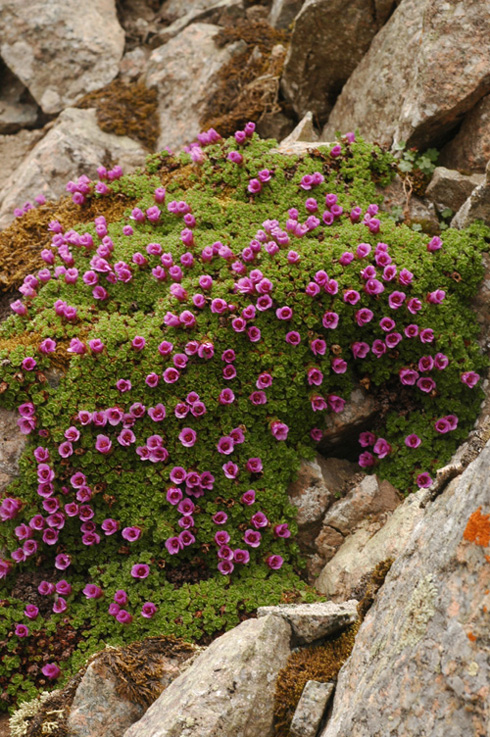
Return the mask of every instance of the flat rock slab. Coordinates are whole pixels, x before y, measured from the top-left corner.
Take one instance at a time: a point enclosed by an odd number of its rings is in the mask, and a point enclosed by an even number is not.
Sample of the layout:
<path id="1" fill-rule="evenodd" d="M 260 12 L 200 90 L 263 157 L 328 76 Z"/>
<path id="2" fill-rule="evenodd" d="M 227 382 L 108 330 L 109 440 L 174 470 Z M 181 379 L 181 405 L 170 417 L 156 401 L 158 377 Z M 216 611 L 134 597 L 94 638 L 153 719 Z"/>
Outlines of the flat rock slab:
<path id="1" fill-rule="evenodd" d="M 316 737 L 317 732 L 329 701 L 333 693 L 335 686 L 332 682 L 323 683 L 311 680 L 306 683 L 304 688 L 290 727 L 290 737 Z"/>
<path id="2" fill-rule="evenodd" d="M 455 214 L 471 194 L 473 190 L 483 182 L 485 178 L 483 174 L 476 173 L 471 175 L 465 175 L 455 170 L 442 167 L 437 167 L 434 172 L 425 194 L 434 202 L 438 210 L 441 211 L 445 208 L 450 208 Z"/>
<path id="3" fill-rule="evenodd" d="M 332 602 L 318 602 L 310 604 L 286 605 L 259 607 L 257 614 L 259 618 L 273 615 L 281 618 L 289 623 L 298 644 L 306 644 L 343 630 L 357 620 L 357 601 L 353 599 L 337 605 Z"/>
<path id="4" fill-rule="evenodd" d="M 285 667 L 290 653 L 291 628 L 285 620 L 275 616 L 267 616 L 260 619 L 250 619 L 215 640 L 203 654 L 198 657 L 191 667 L 172 683 L 148 710 L 142 719 L 124 732 L 124 737 L 273 737 L 274 697 L 275 683 L 279 670 Z"/>
<path id="5" fill-rule="evenodd" d="M 372 737 L 376 736 L 439 737 L 485 736 L 490 734 L 490 645 L 489 636 L 490 587 L 489 536 L 490 492 L 490 442 L 461 475 L 452 481 L 435 501 L 427 506 L 424 517 L 415 527 L 406 547 L 391 568 L 373 606 L 368 612 L 359 630 L 351 656 L 340 672 L 331 717 L 321 737 Z"/>

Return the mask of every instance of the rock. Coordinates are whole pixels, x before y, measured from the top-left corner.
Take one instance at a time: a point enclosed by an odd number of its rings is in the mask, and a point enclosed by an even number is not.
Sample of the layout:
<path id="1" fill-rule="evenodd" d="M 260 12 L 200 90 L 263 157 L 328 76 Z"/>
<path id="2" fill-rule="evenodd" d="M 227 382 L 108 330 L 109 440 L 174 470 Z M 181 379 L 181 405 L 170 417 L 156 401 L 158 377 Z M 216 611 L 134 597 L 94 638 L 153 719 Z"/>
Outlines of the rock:
<path id="1" fill-rule="evenodd" d="M 13 73 L 4 65 L 0 58 L 0 78 L 1 82 L 0 91 L 0 134 L 13 134 L 23 128 L 30 128 L 36 125 L 38 117 L 38 107 L 30 95 L 27 89 Z"/>
<path id="2" fill-rule="evenodd" d="M 329 450 L 347 442 L 348 440 L 357 439 L 359 427 L 365 425 L 374 415 L 378 410 L 378 405 L 373 395 L 368 394 L 362 387 L 355 388 L 346 402 L 343 410 L 339 413 L 329 413 L 325 420 L 325 429 L 323 432 L 323 439 L 319 445 L 319 451 Z"/>
<path id="3" fill-rule="evenodd" d="M 457 171 L 438 166 L 435 170 L 426 191 L 427 196 L 431 198 L 439 211 L 449 208 L 455 213 L 463 204 L 475 188 L 484 181 L 484 176 L 480 174 L 464 175 Z"/>
<path id="4" fill-rule="evenodd" d="M 345 85 L 325 126 L 322 138 L 329 140 L 336 130 L 346 131 L 358 128 L 362 136 L 386 145 L 403 140 L 410 146 L 425 147 L 435 142 L 454 127 L 462 118 L 490 89 L 490 58 L 486 23 L 488 8 L 478 0 L 457 3 L 444 0 L 402 0 L 387 23 L 374 38 L 369 49 Z"/>
<path id="5" fill-rule="evenodd" d="M 273 737 L 274 686 L 279 670 L 285 666 L 290 653 L 291 627 L 282 618 L 272 615 L 257 619 L 250 619 L 213 641 L 207 650 L 197 658 L 193 665 L 170 685 L 148 710 L 143 718 L 124 733 L 125 737 L 207 737 Z"/>
<path id="6" fill-rule="evenodd" d="M 382 188 L 380 187 L 376 188 L 383 197 L 382 210 L 397 215 L 397 219 L 403 219 L 404 222 L 410 225 L 417 224 L 421 226 L 423 231 L 431 235 L 438 235 L 440 232 L 440 224 L 434 203 L 427 197 L 419 197 L 406 190 L 404 186 L 404 182 L 400 176 L 396 175 L 387 187 Z"/>
<path id="7" fill-rule="evenodd" d="M 357 593 L 357 588 L 373 571 L 378 564 L 389 558 L 395 558 L 402 552 L 413 530 L 424 514 L 422 504 L 427 501 L 430 493 L 423 489 L 409 496 L 388 518 L 380 528 L 380 521 L 363 520 L 354 533 L 341 540 L 340 544 L 326 534 L 333 529 L 327 527 L 322 539 L 323 544 L 322 553 L 326 556 L 329 551 L 328 544 L 333 550 L 334 554 L 324 567 L 314 584 L 317 589 L 334 600 L 341 602 Z"/>
<path id="8" fill-rule="evenodd" d="M 121 649 L 108 648 L 97 655 L 89 665 L 75 693 L 70 709 L 67 726 L 68 737 L 120 737 L 128 728 L 142 717 L 148 706 L 148 681 L 152 681 L 151 686 L 155 699 L 181 673 L 183 664 L 191 658 L 196 650 L 194 646 L 179 643 L 171 644 L 166 647 L 159 645 L 160 638 L 151 638 L 141 643 L 137 643 Z M 136 668 L 140 673 L 144 688 L 137 694 L 127 688 L 126 677 Z M 129 671 L 123 670 L 126 663 Z M 157 652 L 151 652 L 152 645 Z M 151 669 L 152 677 L 148 674 Z"/>
<path id="9" fill-rule="evenodd" d="M 288 495 L 291 503 L 297 507 L 298 512 L 297 516 L 298 532 L 297 541 L 303 551 L 315 550 L 314 542 L 321 528 L 322 521 L 326 511 L 335 501 L 349 482 L 355 478 L 359 471 L 358 466 L 346 460 L 331 458 L 326 459 L 318 454 L 313 461 L 303 460 L 297 478 L 288 488 Z"/>
<path id="10" fill-rule="evenodd" d="M 17 168 L 25 157 L 34 146 L 44 135 L 44 131 L 39 129 L 33 130 L 23 130 L 11 135 L 0 135 L 0 165 L 2 173 L 2 179 L 5 182 Z M 0 198 L 2 189 L 0 187 Z"/>
<path id="11" fill-rule="evenodd" d="M 119 68 L 120 74 L 122 79 L 127 82 L 133 81 L 145 73 L 147 61 L 147 55 L 141 47 L 138 47 L 125 54 L 120 63 Z"/>
<path id="12" fill-rule="evenodd" d="M 28 89 L 45 113 L 53 114 L 74 103 L 89 91 L 98 89 L 109 83 L 118 74 L 118 65 L 124 51 L 124 33 L 117 20 L 115 0 L 87 0 L 81 3 L 76 0 L 66 0 L 60 3 L 49 0 L 37 0 L 27 3 L 14 0 L 3 0 L 0 18 L 0 55 L 12 71 Z"/>
<path id="13" fill-rule="evenodd" d="M 294 143 L 299 141 L 304 142 L 313 142 L 318 140 L 318 135 L 314 128 L 313 121 L 313 114 L 309 110 L 294 129 L 282 142 L 283 147 L 287 147 Z"/>
<path id="14" fill-rule="evenodd" d="M 301 9 L 305 1 L 306 0 L 273 0 L 269 16 L 269 23 L 276 28 L 281 29 L 285 29 L 289 27 Z"/>
<path id="15" fill-rule="evenodd" d="M 372 40 L 387 18 L 394 4 L 393 0 L 351 0 L 347 7 L 342 0 L 306 0 L 295 20 L 291 42 L 282 77 L 282 88 L 286 99 L 290 101 L 299 117 L 311 110 L 323 125 L 341 89 L 365 54 Z"/>
<path id="16" fill-rule="evenodd" d="M 439 159 L 440 163 L 451 168 L 466 171 L 477 171 L 484 172 L 487 163 L 490 159 L 490 95 L 485 95 L 465 116 L 462 124 L 456 136 L 442 149 Z"/>
<path id="17" fill-rule="evenodd" d="M 335 604 L 331 602 L 318 602 L 310 604 L 284 605 L 259 607 L 257 611 L 258 618 L 265 617 L 272 615 L 280 617 L 287 622 L 291 627 L 296 644 L 307 644 L 341 631 L 357 621 L 357 600 L 351 600 L 340 604 Z"/>
<path id="18" fill-rule="evenodd" d="M 189 12 L 201 11 L 209 8 L 216 4 L 216 0 L 167 0 L 164 6 L 164 11 L 165 17 L 175 20 L 186 15 Z"/>
<path id="19" fill-rule="evenodd" d="M 206 102 L 215 89 L 213 80 L 223 66 L 229 62 L 233 54 L 244 49 L 244 42 L 238 42 L 221 49 L 217 48 L 213 40 L 220 28 L 212 24 L 194 23 L 164 45 L 154 50 L 149 58 L 146 82 L 148 87 L 156 86 L 158 93 L 160 123 L 162 132 L 158 144 L 159 148 L 169 147 L 176 149 L 194 140 L 201 129 L 199 121 L 204 111 Z"/>
<path id="20" fill-rule="evenodd" d="M 275 112 L 263 112 L 257 123 L 256 131 L 261 138 L 273 138 L 280 141 L 288 137 L 294 127 L 294 120 L 290 117 L 280 110 Z M 254 7 L 263 7 L 261 6 L 251 6 Z"/>
<path id="21" fill-rule="evenodd" d="M 487 554 L 490 534 L 488 480 L 490 469 L 490 443 L 486 444 L 480 456 L 429 505 L 423 518 L 415 528 L 404 550 L 392 566 L 376 599 L 359 630 L 351 656 L 340 672 L 331 717 L 321 737 L 372 737 L 376 735 L 415 735 L 422 737 L 460 737 L 464 735 L 488 735 L 490 728 L 490 646 L 488 635 L 490 600 L 490 567 Z"/>
<path id="22" fill-rule="evenodd" d="M 238 19 L 245 17 L 245 9 L 243 0 L 214 0 L 213 4 L 203 7 L 191 7 L 188 12 L 177 19 L 158 34 L 161 44 L 166 43 L 180 33 L 192 23 L 205 22 L 211 24 L 222 25 L 232 23 Z"/>
<path id="23" fill-rule="evenodd" d="M 451 222 L 451 226 L 460 229 L 467 227 L 476 220 L 482 219 L 488 226 L 490 223 L 490 161 L 486 168 L 485 180 L 474 189 L 470 195 L 457 212 Z"/>
<path id="24" fill-rule="evenodd" d="M 0 492 L 19 474 L 18 462 L 27 442 L 27 436 L 20 433 L 17 423 L 19 416 L 17 412 L 7 410 L 0 407 Z"/>
<path id="25" fill-rule="evenodd" d="M 13 218 L 13 209 L 19 205 L 41 193 L 48 199 L 56 198 L 65 193 L 66 182 L 77 177 L 82 173 L 96 178 L 96 169 L 100 164 L 117 163 L 126 171 L 144 163 L 147 153 L 141 145 L 128 137 L 103 132 L 97 125 L 95 110 L 66 108 L 59 117 L 56 123 L 28 154 L 16 170 L 5 183 L 0 195 L 0 227 L 9 223 Z"/>
<path id="26" fill-rule="evenodd" d="M 322 683 L 310 680 L 306 684 L 304 688 L 290 727 L 290 737 L 316 737 L 317 732 L 321 722 L 328 703 L 333 693 L 335 686 L 333 682 Z"/>

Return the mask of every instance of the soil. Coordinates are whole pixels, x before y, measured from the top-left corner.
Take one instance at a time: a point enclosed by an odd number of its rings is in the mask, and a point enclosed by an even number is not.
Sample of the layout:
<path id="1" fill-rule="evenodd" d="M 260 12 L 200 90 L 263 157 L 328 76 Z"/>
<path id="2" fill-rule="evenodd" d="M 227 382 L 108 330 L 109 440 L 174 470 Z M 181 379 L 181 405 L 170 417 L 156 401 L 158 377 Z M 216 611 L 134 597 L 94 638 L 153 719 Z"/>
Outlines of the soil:
<path id="1" fill-rule="evenodd" d="M 9 715 L 7 714 L 0 714 L 0 737 L 10 737 L 9 719 Z"/>

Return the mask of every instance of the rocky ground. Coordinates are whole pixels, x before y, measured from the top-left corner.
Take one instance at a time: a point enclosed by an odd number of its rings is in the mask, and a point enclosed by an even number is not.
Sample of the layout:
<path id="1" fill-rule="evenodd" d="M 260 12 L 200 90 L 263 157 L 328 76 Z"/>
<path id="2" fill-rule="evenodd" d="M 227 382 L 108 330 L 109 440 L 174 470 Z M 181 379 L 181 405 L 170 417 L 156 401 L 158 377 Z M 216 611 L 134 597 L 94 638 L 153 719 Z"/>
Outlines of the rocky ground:
<path id="1" fill-rule="evenodd" d="M 6 227 L 40 196 L 49 200 L 64 195 L 66 181 L 118 163 L 128 172 L 164 146 L 179 150 L 193 141 L 202 127 L 212 125 L 225 135 L 251 118 L 262 135 L 278 138 L 285 152 L 332 139 L 337 131 L 358 130 L 364 137 L 400 149 L 400 174 L 383 194 L 385 209 L 416 228 L 435 235 L 448 226 L 462 228 L 479 218 L 490 224 L 490 45 L 487 29 L 489 0 L 355 0 L 347 5 L 336 0 L 143 0 L 37 1 L 35 15 L 29 3 L 0 0 L 0 226 Z M 138 702 L 138 683 L 128 697 L 117 692 L 119 672 L 112 661 L 92 663 L 67 692 L 45 708 L 35 727 L 32 715 L 13 723 L 12 736 L 49 734 L 43 727 L 48 711 L 61 710 L 59 734 L 74 736 L 152 737 L 266 737 L 273 734 L 279 699 L 273 688 L 301 649 L 315 659 L 320 647 L 322 668 L 313 671 L 309 683 L 336 683 L 335 691 L 314 685 L 305 690 L 290 732 L 295 737 L 439 737 L 485 736 L 490 734 L 489 614 L 490 494 L 487 480 L 490 464 L 488 396 L 475 430 L 433 487 L 405 499 L 388 483 L 363 474 L 348 460 L 320 456 L 304 465 L 288 494 L 298 509 L 299 542 L 307 561 L 309 581 L 334 603 L 298 614 L 309 631 L 320 623 L 313 635 L 295 630 L 293 616 L 281 610 L 265 612 L 218 639 L 203 653 L 153 652 L 162 695 Z M 9 413 L 0 411 L 0 490 L 15 476 L 23 441 Z M 332 443 L 346 435 L 374 411 L 365 396 L 355 396 L 341 426 L 332 427 Z M 475 304 L 482 328 L 480 346 L 488 351 L 490 265 Z M 0 233 L 0 285 L 4 303 L 12 302 L 23 275 L 6 268 Z M 440 150 L 437 169 L 403 153 L 413 146 Z M 342 632 L 352 634 L 352 642 L 330 671 L 326 664 Z M 5 719 L 0 718 L 0 737 L 9 734 Z"/>

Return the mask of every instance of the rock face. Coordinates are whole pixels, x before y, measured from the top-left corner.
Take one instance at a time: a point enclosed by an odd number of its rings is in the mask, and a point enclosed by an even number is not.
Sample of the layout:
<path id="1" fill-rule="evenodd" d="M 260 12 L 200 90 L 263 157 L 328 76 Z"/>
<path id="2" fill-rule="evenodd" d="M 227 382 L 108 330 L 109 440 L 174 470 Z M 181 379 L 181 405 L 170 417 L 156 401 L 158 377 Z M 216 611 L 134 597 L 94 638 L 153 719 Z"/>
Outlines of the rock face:
<path id="1" fill-rule="evenodd" d="M 303 461 L 295 481 L 288 487 L 288 495 L 291 503 L 298 508 L 297 522 L 299 527 L 298 542 L 304 552 L 314 550 L 314 542 L 321 528 L 322 521 L 326 511 L 333 503 L 347 483 L 359 472 L 359 468 L 354 464 L 346 460 L 331 458 L 326 459 L 319 455 L 312 461 Z"/>
<path id="2" fill-rule="evenodd" d="M 38 116 L 38 107 L 28 92 L 26 87 L 15 76 L 0 60 L 0 134 L 12 134 L 23 128 L 31 128 L 36 124 Z"/>
<path id="3" fill-rule="evenodd" d="M 380 520 L 364 519 L 353 533 L 344 538 L 339 534 L 336 538 L 333 528 L 328 528 L 331 534 L 327 536 L 327 527 L 323 537 L 326 547 L 321 552 L 331 556 L 330 546 L 336 550 L 321 572 L 314 584 L 317 589 L 335 601 L 342 601 L 354 595 L 358 587 L 373 571 L 378 564 L 389 558 L 396 558 L 404 548 L 417 523 L 423 518 L 424 511 L 420 504 L 428 499 L 428 493 L 425 489 L 409 496 L 388 518 L 382 526 Z"/>
<path id="4" fill-rule="evenodd" d="M 283 618 L 291 627 L 296 644 L 307 644 L 341 631 L 357 621 L 357 600 L 352 600 L 341 604 L 335 604 L 331 602 L 320 602 L 308 604 L 269 606 L 259 607 L 257 614 L 258 618 L 274 615 Z"/>
<path id="5" fill-rule="evenodd" d="M 276 28 L 281 29 L 285 29 L 289 26 L 300 11 L 305 1 L 306 0 L 273 0 L 269 16 L 269 23 Z"/>
<path id="6" fill-rule="evenodd" d="M 455 213 L 463 204 L 475 188 L 484 181 L 484 176 L 480 174 L 466 175 L 460 173 L 460 172 L 442 167 L 437 167 L 434 172 L 432 178 L 426 191 L 427 196 L 431 198 L 439 211 L 449 208 Z"/>
<path id="7" fill-rule="evenodd" d="M 336 130 L 346 131 L 358 128 L 364 137 L 389 145 L 394 141 L 404 140 L 409 144 L 424 148 L 456 125 L 467 111 L 490 91 L 490 59 L 486 19 L 488 15 L 488 4 L 479 0 L 468 0 L 464 2 L 448 2 L 444 0 L 402 0 L 390 19 L 374 39 L 368 51 L 344 87 L 323 132 L 323 140 L 328 140 Z"/>
<path id="8" fill-rule="evenodd" d="M 346 7 L 344 0 L 306 0 L 296 18 L 290 46 L 283 73 L 282 88 L 286 97 L 292 104 L 298 115 L 302 116 L 310 110 L 323 124 L 344 84 L 353 72 L 367 50 L 372 40 L 387 18 L 394 4 L 393 0 L 351 0 Z"/>
<path id="9" fill-rule="evenodd" d="M 458 211 L 451 222 L 451 226 L 460 229 L 468 226 L 477 219 L 483 220 L 487 225 L 490 224 L 490 161 L 486 171 L 485 180 L 474 189 L 468 198 L 463 204 Z"/>
<path id="10" fill-rule="evenodd" d="M 90 0 L 80 3 L 75 0 L 65 0 L 61 3 L 48 0 L 34 0 L 28 3 L 11 0 L 3 0 L 0 15 L 0 55 L 11 70 L 28 89 L 45 113 L 56 113 L 76 101 L 89 91 L 103 87 L 116 76 L 124 47 L 124 33 L 117 20 L 114 0 Z"/>
<path id="11" fill-rule="evenodd" d="M 95 178 L 97 166 L 110 162 L 120 164 L 126 171 L 144 163 L 147 154 L 140 144 L 125 136 L 119 136 L 103 132 L 97 125 L 95 111 L 91 109 L 86 110 L 67 108 L 59 117 L 56 123 L 28 154 L 17 169 L 5 183 L 0 195 L 0 226 L 8 224 L 13 218 L 12 212 L 14 208 L 41 193 L 48 199 L 58 197 L 65 193 L 65 183 L 83 173 Z"/>
<path id="12" fill-rule="evenodd" d="M 328 702 L 331 697 L 335 687 L 333 682 L 322 683 L 315 681 L 308 681 L 304 688 L 293 718 L 290 729 L 290 733 L 291 737 L 316 737 L 317 732 Z"/>
<path id="13" fill-rule="evenodd" d="M 441 150 L 440 162 L 446 166 L 457 169 L 483 172 L 490 157 L 490 95 L 486 95 L 471 111 L 466 114 L 460 129 L 455 137 Z"/>
<path id="14" fill-rule="evenodd" d="M 0 135 L 0 165 L 2 173 L 2 180 L 5 182 L 13 173 L 21 163 L 28 153 L 43 136 L 44 132 L 38 129 L 33 130 L 22 130 L 15 134 L 9 135 Z M 0 189 L 0 198 L 1 196 L 1 187 Z"/>
<path id="15" fill-rule="evenodd" d="M 270 615 L 257 620 L 247 620 L 234 629 L 215 640 L 205 652 L 198 657 L 193 666 L 176 679 L 147 711 L 143 718 L 124 733 L 124 737 L 232 737 L 271 737 L 273 732 L 274 684 L 279 670 L 285 666 L 290 652 L 291 629 L 288 623 L 278 616 Z"/>
<path id="16" fill-rule="evenodd" d="M 18 463 L 20 457 L 25 447 L 27 440 L 26 436 L 21 434 L 17 425 L 18 413 L 4 409 L 0 409 L 0 493 L 6 487 L 19 472 Z"/>
<path id="17" fill-rule="evenodd" d="M 111 660 L 106 657 L 106 651 L 102 651 L 88 667 L 76 691 L 70 709 L 67 726 L 68 737 L 120 737 L 129 727 L 143 716 L 147 707 L 143 700 L 136 699 L 118 689 L 121 679 L 118 683 L 117 673 Z M 158 680 L 162 691 L 180 674 L 182 664 L 192 656 L 192 647 L 190 646 L 181 652 L 152 658 L 152 667 L 159 672 Z M 119 651 L 124 657 L 125 649 Z"/>
<path id="18" fill-rule="evenodd" d="M 146 79 L 147 87 L 156 87 L 158 92 L 160 124 L 162 132 L 157 147 L 176 149 L 194 140 L 201 129 L 199 122 L 206 102 L 213 90 L 213 80 L 222 67 L 232 58 L 233 53 L 243 48 L 243 44 L 239 42 L 218 50 L 213 40 L 220 28 L 212 24 L 194 23 L 164 45 L 154 50 L 149 58 Z"/>
<path id="19" fill-rule="evenodd" d="M 490 564 L 488 558 L 490 535 L 488 479 L 490 468 L 490 443 L 479 456 L 428 508 L 424 518 L 416 527 L 407 546 L 392 567 L 374 605 L 368 613 L 358 633 L 352 655 L 340 673 L 331 718 L 321 737 L 373 737 L 377 735 L 416 735 L 420 737 L 460 737 L 464 735 L 488 735 L 490 728 L 490 646 L 488 638 L 490 599 Z"/>

